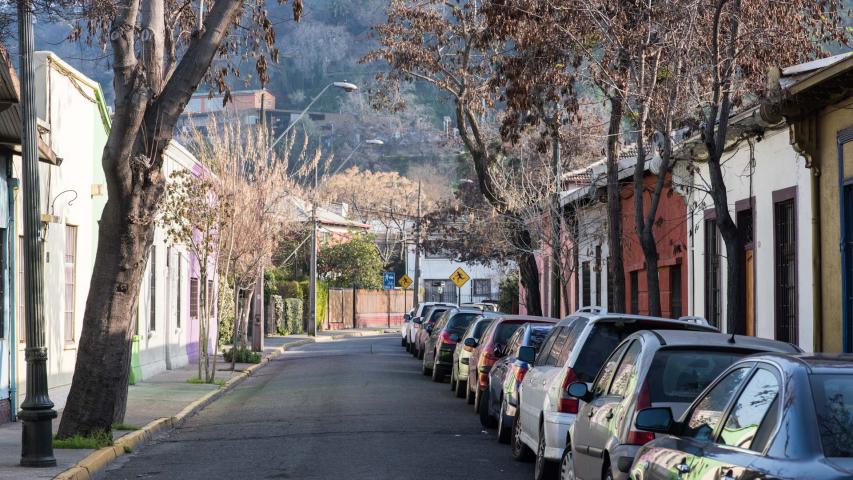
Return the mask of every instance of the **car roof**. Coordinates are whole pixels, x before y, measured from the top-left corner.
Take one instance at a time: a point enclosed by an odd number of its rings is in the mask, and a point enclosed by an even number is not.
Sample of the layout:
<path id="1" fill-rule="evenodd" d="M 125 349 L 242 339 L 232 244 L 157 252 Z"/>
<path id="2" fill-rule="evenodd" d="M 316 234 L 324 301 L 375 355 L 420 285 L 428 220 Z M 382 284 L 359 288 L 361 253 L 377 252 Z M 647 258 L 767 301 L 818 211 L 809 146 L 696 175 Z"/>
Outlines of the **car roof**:
<path id="1" fill-rule="evenodd" d="M 796 363 L 806 368 L 810 374 L 829 374 L 834 373 L 849 374 L 853 374 L 853 354 L 800 353 L 796 354 L 764 353 L 755 355 L 748 357 L 752 360 L 762 360 L 777 361 L 774 363 Z"/>
<path id="2" fill-rule="evenodd" d="M 529 322 L 548 323 L 552 323 L 556 324 L 560 320 L 553 318 L 541 316 L 521 315 L 514 315 L 502 314 L 493 312 L 492 315 L 496 320 L 500 322 L 507 321 L 515 321 L 513 322 L 522 321 Z"/>
<path id="3" fill-rule="evenodd" d="M 454 310 L 454 313 L 473 313 L 480 314 L 485 313 L 481 310 L 476 308 L 466 307 L 456 307 L 451 310 Z"/>
<path id="4" fill-rule="evenodd" d="M 644 330 L 637 332 L 631 336 L 653 336 L 665 347 L 682 347 L 686 346 L 695 347 L 705 346 L 710 347 L 740 348 L 754 350 L 760 350 L 795 354 L 801 352 L 799 348 L 789 343 L 757 337 L 725 334 L 712 332 L 683 330 L 653 329 L 655 330 Z"/>
<path id="5" fill-rule="evenodd" d="M 630 314 L 610 313 L 598 313 L 578 312 L 560 320 L 559 326 L 565 326 L 571 324 L 578 317 L 586 319 L 591 324 L 605 322 L 629 322 L 646 321 L 656 323 L 659 328 L 666 325 L 679 326 L 683 330 L 691 331 L 714 332 L 720 332 L 717 328 L 709 325 L 705 325 L 686 320 L 647 316 Z M 653 325 L 651 329 L 655 329 Z"/>

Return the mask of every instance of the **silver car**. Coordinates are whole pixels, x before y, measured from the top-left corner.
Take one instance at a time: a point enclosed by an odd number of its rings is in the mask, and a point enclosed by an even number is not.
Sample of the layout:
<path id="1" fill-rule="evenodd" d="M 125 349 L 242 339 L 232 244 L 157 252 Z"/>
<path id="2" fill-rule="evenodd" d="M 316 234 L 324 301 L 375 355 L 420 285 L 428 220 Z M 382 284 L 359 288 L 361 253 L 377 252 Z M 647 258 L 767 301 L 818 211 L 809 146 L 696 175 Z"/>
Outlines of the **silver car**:
<path id="1" fill-rule="evenodd" d="M 532 347 L 520 347 L 518 357 L 534 367 L 526 374 L 519 389 L 518 412 L 507 411 L 516 416 L 511 436 L 512 457 L 520 461 L 535 454 L 536 458 L 534 473 L 537 480 L 555 473 L 563 455 L 571 427 L 578 416 L 579 400 L 568 395 L 567 387 L 574 382 L 585 382 L 589 386 L 609 355 L 626 337 L 639 330 L 656 329 L 718 332 L 705 322 L 697 319 L 674 320 L 656 317 L 610 313 L 598 308 L 585 308 L 561 321 L 551 332 L 544 342 L 540 351 L 534 354 Z"/>
<path id="2" fill-rule="evenodd" d="M 408 322 L 408 326 L 405 330 L 406 334 L 405 345 L 407 351 L 414 354 L 414 350 L 415 340 L 423 318 L 427 315 L 432 308 L 436 306 L 444 306 L 448 307 L 455 306 L 454 304 L 439 302 L 421 302 L 415 310 L 410 321 Z"/>
<path id="3" fill-rule="evenodd" d="M 561 461 L 561 479 L 603 479 L 626 480 L 635 455 L 641 446 L 655 438 L 654 433 L 634 427 L 637 411 L 648 408 L 667 408 L 679 417 L 703 390 L 724 370 L 744 356 L 763 352 L 796 353 L 800 350 L 791 344 L 768 339 L 712 333 L 669 330 L 647 330 L 635 333 L 625 339 L 612 353 L 599 372 L 590 390 L 583 381 L 569 385 L 568 393 L 582 402 Z"/>
<path id="4" fill-rule="evenodd" d="M 456 397 L 462 398 L 466 397 L 468 373 L 468 362 L 473 348 L 464 344 L 469 338 L 478 341 L 488 326 L 494 320 L 494 316 L 487 312 L 480 318 L 470 325 L 456 345 L 453 356 L 451 371 L 450 387 L 455 393 Z"/>

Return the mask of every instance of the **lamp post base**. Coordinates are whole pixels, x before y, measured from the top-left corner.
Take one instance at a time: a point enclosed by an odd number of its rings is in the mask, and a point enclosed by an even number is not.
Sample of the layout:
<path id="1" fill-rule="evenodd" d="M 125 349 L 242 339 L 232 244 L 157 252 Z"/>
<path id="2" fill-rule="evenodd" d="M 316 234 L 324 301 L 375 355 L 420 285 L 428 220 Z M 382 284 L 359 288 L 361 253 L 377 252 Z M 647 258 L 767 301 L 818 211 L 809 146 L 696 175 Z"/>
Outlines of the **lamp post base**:
<path id="1" fill-rule="evenodd" d="M 22 451 L 20 465 L 27 467 L 52 467 L 57 465 L 52 446 L 53 430 L 52 420 L 57 417 L 57 412 L 51 408 L 44 410 L 20 410 L 18 417 L 22 423 Z"/>

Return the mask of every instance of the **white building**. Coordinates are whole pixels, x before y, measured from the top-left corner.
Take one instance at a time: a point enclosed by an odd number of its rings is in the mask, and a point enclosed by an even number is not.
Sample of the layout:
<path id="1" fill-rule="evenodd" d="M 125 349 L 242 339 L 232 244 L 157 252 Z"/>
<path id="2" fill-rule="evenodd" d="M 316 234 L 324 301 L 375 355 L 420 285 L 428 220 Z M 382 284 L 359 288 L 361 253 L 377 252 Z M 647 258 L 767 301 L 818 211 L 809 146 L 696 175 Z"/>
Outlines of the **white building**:
<path id="1" fill-rule="evenodd" d="M 716 217 L 710 195 L 710 180 L 707 162 L 697 158 L 679 163 L 674 174 L 686 185 L 692 185 L 688 197 L 688 228 L 694 233 L 689 240 L 689 309 L 691 314 L 703 316 L 726 332 L 734 331 L 791 342 L 811 351 L 813 345 L 812 310 L 812 228 L 810 171 L 805 167 L 805 160 L 791 147 L 787 125 L 780 125 L 736 143 L 725 153 L 722 168 L 731 216 L 745 233 L 747 316 L 743 319 L 726 319 L 726 274 L 725 247 L 716 225 Z M 732 123 L 735 129 L 752 121 L 751 109 L 733 118 Z M 693 164 L 692 173 L 687 164 Z"/>

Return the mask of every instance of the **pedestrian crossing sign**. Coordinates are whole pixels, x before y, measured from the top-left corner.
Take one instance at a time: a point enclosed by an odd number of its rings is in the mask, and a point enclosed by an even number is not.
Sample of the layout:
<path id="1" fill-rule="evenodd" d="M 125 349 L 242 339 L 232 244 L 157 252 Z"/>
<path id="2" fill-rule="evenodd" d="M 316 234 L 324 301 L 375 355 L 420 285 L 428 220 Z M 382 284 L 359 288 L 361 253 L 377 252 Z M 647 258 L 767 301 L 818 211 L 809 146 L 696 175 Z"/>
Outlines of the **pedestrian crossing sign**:
<path id="1" fill-rule="evenodd" d="M 404 290 L 409 288 L 412 285 L 413 281 L 407 274 L 405 274 L 399 279 L 398 283 Z"/>
<path id="2" fill-rule="evenodd" d="M 459 289 L 470 280 L 470 276 L 459 266 L 451 275 L 449 278 Z"/>

